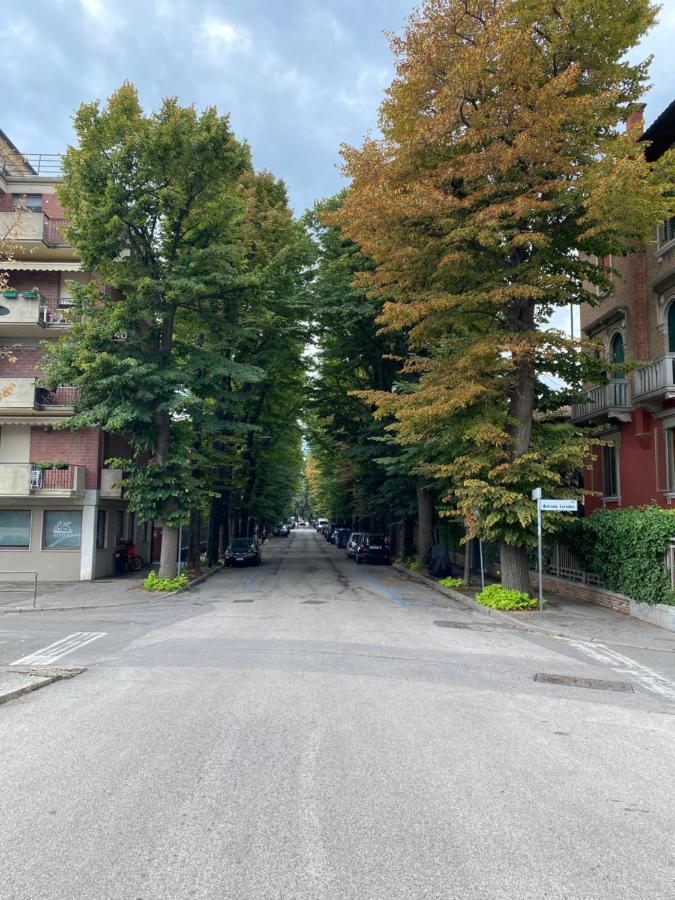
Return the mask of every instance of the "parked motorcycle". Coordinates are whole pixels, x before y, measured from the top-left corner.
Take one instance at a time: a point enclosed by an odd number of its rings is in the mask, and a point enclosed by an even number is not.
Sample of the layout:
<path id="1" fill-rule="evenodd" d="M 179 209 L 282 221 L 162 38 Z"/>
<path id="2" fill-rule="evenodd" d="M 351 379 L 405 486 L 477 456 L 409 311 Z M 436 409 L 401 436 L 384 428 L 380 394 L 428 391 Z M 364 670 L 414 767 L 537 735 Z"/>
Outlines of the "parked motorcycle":
<path id="1" fill-rule="evenodd" d="M 116 574 L 125 574 L 129 572 L 135 572 L 139 571 L 143 568 L 144 562 L 142 558 L 131 541 L 122 541 L 116 545 L 114 556 L 114 566 Z"/>

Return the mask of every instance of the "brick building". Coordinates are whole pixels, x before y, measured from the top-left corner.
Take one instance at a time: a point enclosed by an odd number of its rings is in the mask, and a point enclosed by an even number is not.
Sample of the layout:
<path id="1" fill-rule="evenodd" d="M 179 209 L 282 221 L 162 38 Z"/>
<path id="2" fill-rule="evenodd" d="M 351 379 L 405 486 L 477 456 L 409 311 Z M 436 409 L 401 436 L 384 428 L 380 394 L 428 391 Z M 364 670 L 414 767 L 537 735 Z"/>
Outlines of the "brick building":
<path id="1" fill-rule="evenodd" d="M 586 511 L 591 512 L 600 506 L 615 507 L 656 503 L 667 508 L 675 499 L 675 218 L 661 224 L 654 234 L 654 240 L 643 251 L 623 258 L 606 260 L 613 271 L 613 290 L 600 298 L 597 306 L 581 308 L 581 328 L 586 336 L 600 342 L 607 360 L 617 363 L 632 360 L 646 363 L 634 371 L 615 375 L 609 384 L 589 387 L 580 403 L 574 406 L 572 416 L 575 423 L 593 426 L 609 445 L 598 448 L 596 461 L 585 477 L 585 486 L 601 495 L 586 498 Z M 675 143 L 675 100 L 643 134 L 642 139 L 650 142 L 646 157 L 653 162 Z"/>
<path id="2" fill-rule="evenodd" d="M 0 270 L 8 273 L 8 289 L 0 293 L 0 573 L 37 571 L 40 580 L 85 580 L 112 574 L 114 546 L 121 537 L 134 540 L 143 558 L 148 560 L 151 526 L 136 522 L 116 484 L 122 472 L 104 467 L 106 458 L 126 455 L 123 441 L 93 428 L 76 431 L 56 429 L 72 414 L 76 390 L 65 385 L 51 392 L 39 384 L 43 342 L 57 339 L 68 326 L 65 314 L 71 300 L 72 282 L 90 279 L 63 233 L 65 219 L 55 191 L 60 179 L 60 159 L 56 156 L 23 156 L 0 130 L 0 237 L 11 232 L 12 257 L 0 262 Z"/>

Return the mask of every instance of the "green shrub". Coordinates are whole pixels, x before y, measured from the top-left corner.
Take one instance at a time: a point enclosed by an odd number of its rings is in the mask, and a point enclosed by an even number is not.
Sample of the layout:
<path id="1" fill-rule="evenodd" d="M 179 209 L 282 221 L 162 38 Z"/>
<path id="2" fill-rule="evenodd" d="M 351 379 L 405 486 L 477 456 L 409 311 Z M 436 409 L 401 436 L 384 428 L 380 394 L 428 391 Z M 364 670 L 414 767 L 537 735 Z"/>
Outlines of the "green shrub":
<path id="1" fill-rule="evenodd" d="M 442 586 L 449 588 L 457 588 L 463 586 L 464 582 L 463 578 L 459 577 L 448 577 L 441 579 L 437 582 Z"/>
<path id="2" fill-rule="evenodd" d="M 602 509 L 585 519 L 572 519 L 564 523 L 556 535 L 557 539 L 571 550 L 585 569 L 598 575 L 603 585 L 609 590 L 619 592 L 638 602 L 675 604 L 675 598 L 670 583 L 670 576 L 664 567 L 664 555 L 675 532 L 675 511 L 652 506 L 618 509 Z"/>
<path id="3" fill-rule="evenodd" d="M 538 604 L 537 600 L 530 597 L 525 593 L 507 589 L 498 584 L 493 584 L 484 589 L 483 591 L 476 595 L 476 600 L 483 605 L 496 609 L 503 610 L 509 610 L 532 609 L 537 608 Z"/>
<path id="4" fill-rule="evenodd" d="M 143 582 L 144 589 L 150 591 L 164 591 L 171 592 L 176 591 L 186 586 L 189 580 L 187 574 L 182 574 L 173 579 L 167 578 L 159 578 L 155 572 L 150 572 Z"/>

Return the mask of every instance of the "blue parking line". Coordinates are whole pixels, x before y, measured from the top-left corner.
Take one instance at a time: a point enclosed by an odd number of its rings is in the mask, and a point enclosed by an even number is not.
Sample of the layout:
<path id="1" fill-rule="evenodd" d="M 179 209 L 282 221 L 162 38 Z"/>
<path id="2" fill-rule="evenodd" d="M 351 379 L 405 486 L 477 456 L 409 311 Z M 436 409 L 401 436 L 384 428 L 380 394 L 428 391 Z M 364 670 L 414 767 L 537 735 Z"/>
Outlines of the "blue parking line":
<path id="1" fill-rule="evenodd" d="M 251 575 L 245 583 L 244 585 L 245 587 L 249 587 L 258 576 L 259 573 L 254 573 L 256 574 Z"/>
<path id="2" fill-rule="evenodd" d="M 387 595 L 390 600 L 402 608 L 407 608 L 408 604 L 397 593 L 386 586 L 380 579 L 373 575 L 369 575 L 370 579 Z"/>

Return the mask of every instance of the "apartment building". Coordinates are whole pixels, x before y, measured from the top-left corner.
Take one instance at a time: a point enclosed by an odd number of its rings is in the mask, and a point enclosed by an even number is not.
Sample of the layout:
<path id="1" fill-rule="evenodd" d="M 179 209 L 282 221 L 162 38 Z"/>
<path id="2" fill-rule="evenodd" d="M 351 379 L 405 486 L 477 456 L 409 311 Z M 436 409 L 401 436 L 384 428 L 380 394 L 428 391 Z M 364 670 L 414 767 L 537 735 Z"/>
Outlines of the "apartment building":
<path id="1" fill-rule="evenodd" d="M 122 471 L 104 467 L 106 458 L 126 455 L 126 446 L 118 437 L 90 428 L 76 431 L 62 428 L 74 411 L 76 389 L 65 384 L 52 391 L 40 385 L 43 342 L 58 339 L 68 327 L 66 312 L 72 300 L 72 282 L 87 282 L 92 274 L 82 271 L 79 259 L 64 234 L 65 219 L 56 192 L 62 174 L 58 155 L 23 155 L 0 130 L 0 236 L 11 233 L 12 253 L 0 262 L 0 271 L 7 272 L 7 289 L 0 292 L 0 573 L 36 571 L 40 580 L 87 580 L 112 574 L 114 547 L 121 538 L 134 540 L 143 558 L 148 561 L 152 531 L 150 524 L 137 523 L 117 485 Z"/>
<path id="2" fill-rule="evenodd" d="M 593 427 L 607 445 L 598 447 L 595 462 L 585 476 L 585 486 L 599 495 L 586 498 L 586 511 L 590 513 L 599 507 L 631 506 L 654 503 L 668 508 L 675 501 L 675 222 L 674 218 L 659 226 L 646 250 L 623 258 L 606 260 L 607 266 L 614 270 L 612 290 L 599 298 L 598 305 L 581 308 L 581 328 L 585 335 L 601 344 L 606 360 L 619 364 L 631 360 L 645 363 L 633 371 L 617 372 L 608 384 L 589 387 L 580 403 L 573 407 L 572 418 L 575 423 Z M 651 142 L 646 157 L 653 162 L 675 143 L 675 100 L 642 135 L 642 140 Z"/>

